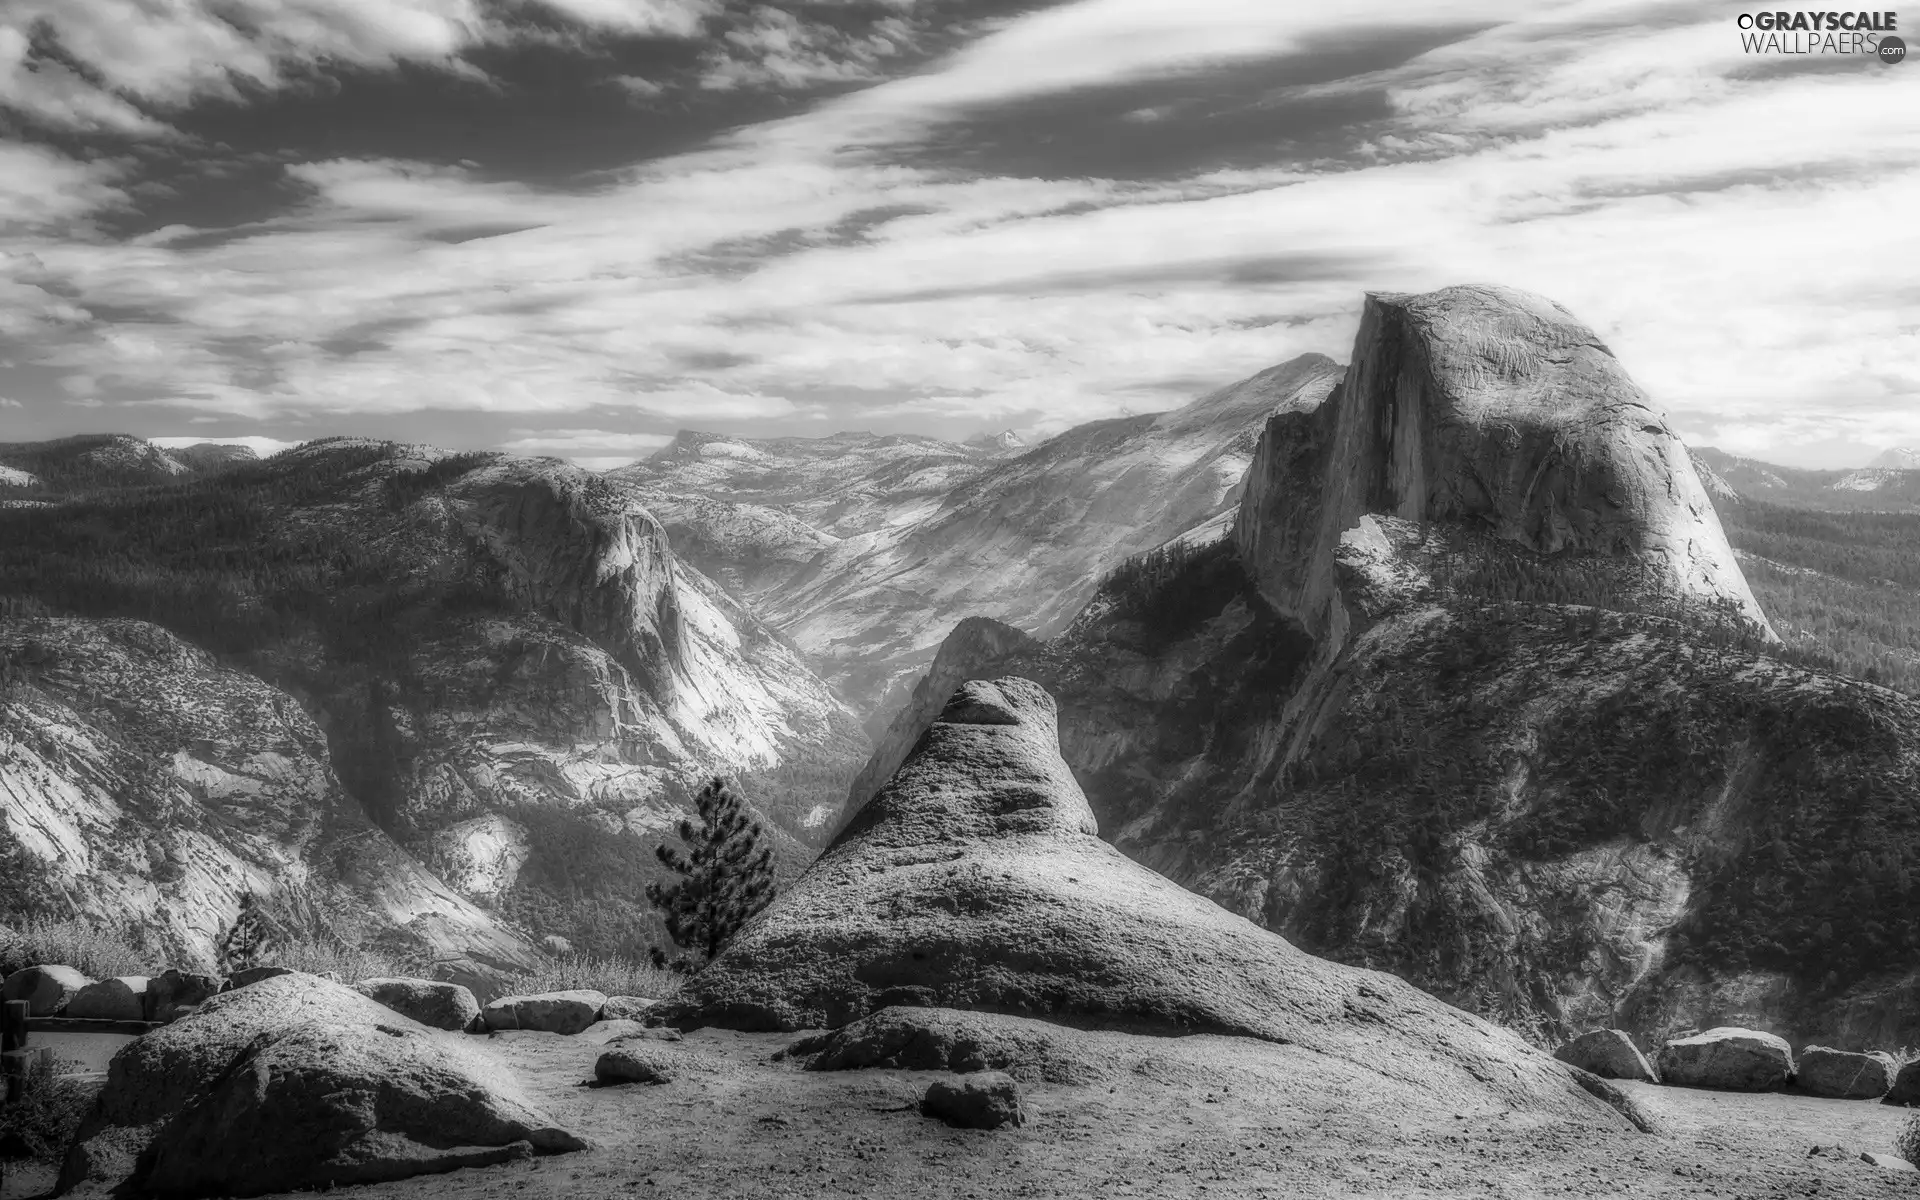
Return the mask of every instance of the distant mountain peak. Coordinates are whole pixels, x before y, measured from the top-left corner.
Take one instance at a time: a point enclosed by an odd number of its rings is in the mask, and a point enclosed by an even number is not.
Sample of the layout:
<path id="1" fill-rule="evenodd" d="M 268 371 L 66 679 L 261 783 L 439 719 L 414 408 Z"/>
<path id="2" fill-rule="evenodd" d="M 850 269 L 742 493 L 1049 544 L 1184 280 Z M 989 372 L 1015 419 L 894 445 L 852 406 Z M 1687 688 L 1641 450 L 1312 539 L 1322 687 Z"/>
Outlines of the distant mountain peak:
<path id="1" fill-rule="evenodd" d="M 1010 452 L 1026 449 L 1029 443 L 1011 428 L 997 433 L 983 432 L 967 439 L 965 445 Z"/>
<path id="2" fill-rule="evenodd" d="M 1868 463 L 1869 468 L 1904 470 L 1920 469 L 1920 449 L 1908 447 L 1897 447 L 1886 450 Z"/>

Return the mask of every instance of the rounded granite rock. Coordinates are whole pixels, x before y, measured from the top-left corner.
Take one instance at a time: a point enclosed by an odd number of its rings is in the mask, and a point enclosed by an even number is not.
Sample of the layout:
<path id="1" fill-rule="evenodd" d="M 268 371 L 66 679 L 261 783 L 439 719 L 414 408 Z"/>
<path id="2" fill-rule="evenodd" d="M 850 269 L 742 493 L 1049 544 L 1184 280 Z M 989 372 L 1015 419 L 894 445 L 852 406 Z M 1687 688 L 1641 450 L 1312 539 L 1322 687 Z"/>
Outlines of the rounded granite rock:
<path id="1" fill-rule="evenodd" d="M 1667 1042 L 1659 1051 L 1657 1067 L 1662 1081 L 1670 1085 L 1745 1091 L 1766 1091 L 1783 1087 L 1794 1078 L 1794 1061 L 1789 1044 L 1779 1036 L 1761 1031 L 1734 1027 L 1722 1027 Z"/>
<path id="2" fill-rule="evenodd" d="M 105 1088 L 73 1140 L 56 1189 L 62 1194 L 80 1187 L 178 1195 L 249 1195 L 403 1178 L 526 1155 L 580 1149 L 586 1144 L 539 1112 L 498 1064 L 444 1033 L 433 1031 L 344 986 L 294 972 L 211 997 L 189 1015 L 128 1044 L 111 1059 Z"/>
<path id="3" fill-rule="evenodd" d="M 1621 1128 L 1622 1118 L 1580 1086 L 1569 1069 L 1507 1031 L 1446 1005 L 1392 976 L 1326 962 L 1140 865 L 1101 841 L 1087 800 L 1059 753 L 1054 701 L 1038 684 L 1011 678 L 963 685 L 888 784 L 851 820 L 827 852 L 678 993 L 649 1014 L 650 1023 L 787 1031 L 838 1028 L 893 1005 L 973 1009 L 1153 1033 L 1213 1033 L 1285 1042 L 1370 1074 L 1380 1090 L 1423 1095 L 1428 1102 L 1497 1105 Z"/>

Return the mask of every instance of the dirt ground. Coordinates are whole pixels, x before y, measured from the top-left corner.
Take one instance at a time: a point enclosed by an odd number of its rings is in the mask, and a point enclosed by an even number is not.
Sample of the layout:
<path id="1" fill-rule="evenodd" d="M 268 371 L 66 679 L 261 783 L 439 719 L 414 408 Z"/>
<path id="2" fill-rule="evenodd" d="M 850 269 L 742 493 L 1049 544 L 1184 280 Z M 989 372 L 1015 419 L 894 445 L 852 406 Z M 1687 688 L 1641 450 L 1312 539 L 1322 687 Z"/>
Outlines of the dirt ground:
<path id="1" fill-rule="evenodd" d="M 1384 1111 L 1358 1076 L 1327 1083 L 1326 1063 L 1293 1048 L 1219 1037 L 1117 1038 L 1101 1079 L 1088 1085 L 1026 1084 L 1028 1124 L 996 1132 L 954 1130 L 917 1114 L 916 1101 L 933 1075 L 889 1070 L 813 1073 L 769 1059 L 793 1037 L 704 1030 L 678 1044 L 693 1057 L 689 1070 L 668 1086 L 584 1087 L 601 1047 L 583 1039 L 528 1033 L 470 1039 L 499 1061 L 555 1119 L 594 1141 L 589 1152 L 366 1187 L 365 1200 L 405 1196 L 449 1200 L 486 1197 L 954 1197 L 1497 1197 L 1920 1197 L 1920 1173 L 1894 1173 L 1857 1160 L 1860 1150 L 1888 1151 L 1907 1113 L 1874 1103 L 1827 1100 L 1789 1093 L 1748 1095 L 1624 1084 L 1666 1132 L 1592 1131 L 1533 1121 L 1510 1111 Z M 52 1182 L 45 1172 L 9 1171 L 4 1196 L 37 1196 Z"/>

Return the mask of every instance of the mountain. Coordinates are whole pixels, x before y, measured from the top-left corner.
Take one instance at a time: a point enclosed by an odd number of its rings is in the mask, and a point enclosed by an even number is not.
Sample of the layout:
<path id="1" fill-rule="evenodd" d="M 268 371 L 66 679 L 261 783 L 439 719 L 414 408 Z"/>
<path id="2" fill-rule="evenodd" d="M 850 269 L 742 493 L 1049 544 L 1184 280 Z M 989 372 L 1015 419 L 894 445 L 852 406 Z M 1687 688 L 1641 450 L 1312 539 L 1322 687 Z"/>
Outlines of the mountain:
<path id="1" fill-rule="evenodd" d="M 31 483 L 47 490 L 63 491 L 97 487 L 113 487 L 167 482 L 192 473 L 194 469 L 143 439 L 126 435 L 81 435 L 38 443 L 0 443 L 0 466 L 32 477 Z"/>
<path id="2" fill-rule="evenodd" d="M 1213 1034 L 1271 1042 L 1302 1050 L 1297 1083 L 1309 1090 L 1352 1086 L 1401 1092 L 1400 1101 L 1572 1118 L 1593 1129 L 1625 1129 L 1627 1123 L 1578 1083 L 1572 1073 L 1511 1033 L 1456 1011 L 1391 976 L 1326 963 L 1131 861 L 1095 837 L 1094 815 L 1059 752 L 1054 702 L 1029 680 L 966 683 L 949 698 L 899 770 L 807 874 L 650 1018 L 683 1026 L 709 1023 L 751 1029 L 836 1029 L 865 1018 L 889 1023 L 920 1018 L 951 1028 L 953 1009 L 1024 1015 L 1067 1028 L 1088 1024 L 1158 1035 Z M 982 1037 L 964 1052 L 975 1059 L 1003 1049 Z M 1038 1040 L 1065 1036 L 1036 1021 L 1024 1027 Z M 940 1044 L 930 1029 L 916 1049 L 924 1059 Z"/>
<path id="3" fill-rule="evenodd" d="M 1920 472 L 1877 468 L 1857 472 L 1803 471 L 1731 456 L 1709 448 L 1693 452 L 1695 466 L 1713 499 L 1751 588 L 1778 632 L 1794 649 L 1856 676 L 1920 694 Z"/>
<path id="4" fill-rule="evenodd" d="M 1339 367 L 1324 356 L 1308 355 L 1213 393 L 1172 412 L 1099 421 L 1074 428 L 1017 457 L 930 460 L 939 448 L 922 443 L 888 471 L 803 474 L 792 466 L 800 452 L 791 440 L 699 446 L 696 468 L 683 448 L 610 475 L 662 515 L 672 537 L 718 579 L 743 585 L 743 598 L 821 671 L 859 711 L 883 714 L 896 705 L 948 630 L 967 616 L 988 615 L 1044 636 L 1057 632 L 1090 597 L 1100 576 L 1127 556 L 1225 520 L 1233 509 L 1265 416 L 1277 408 L 1316 404 L 1339 377 Z M 860 513 L 884 506 L 887 519 L 829 525 L 842 486 Z M 811 448 L 816 461 L 831 463 L 832 445 Z M 662 479 L 686 491 L 656 499 Z"/>
<path id="5" fill-rule="evenodd" d="M 311 937 L 425 952 L 443 972 L 459 977 L 530 966 L 538 957 L 530 944 L 442 883 L 373 824 L 335 775 L 322 731 L 292 697 L 143 621 L 58 618 L 0 621 L 0 907 L 12 913 L 82 914 L 131 929 L 133 937 L 191 961 L 211 961 L 221 933 L 247 891 L 268 895 L 279 926 Z"/>
<path id="6" fill-rule="evenodd" d="M 1902 447 L 1887 449 L 1867 464 L 1869 469 L 1920 470 L 1920 449 Z"/>
<path id="7" fill-rule="evenodd" d="M 783 869 L 796 872 L 830 831 L 866 744 L 853 718 L 782 641 L 712 582 L 677 559 L 661 526 L 617 486 L 565 463 L 337 438 L 162 487 L 96 491 L 34 508 L 0 510 L 0 612 L 150 621 L 300 702 L 325 733 L 331 770 L 377 826 L 459 894 L 515 928 L 560 936 L 593 953 L 642 950 L 660 931 L 641 891 L 659 871 L 650 850 L 710 773 L 728 774 L 769 822 Z"/>
<path id="8" fill-rule="evenodd" d="M 1017 453 L 1028 448 L 1028 442 L 1012 430 L 1004 430 L 998 433 L 982 433 L 966 440 L 965 444 L 1003 453 Z"/>
<path id="9" fill-rule="evenodd" d="M 784 587 L 818 555 L 847 539 L 897 529 L 928 517 L 952 488 L 990 466 L 995 457 L 979 448 L 923 437 L 846 432 L 823 438 L 748 439 L 685 431 L 652 457 L 606 474 L 661 521 L 682 558 L 730 589 L 740 600 L 753 605 Z"/>
<path id="10" fill-rule="evenodd" d="M 1835 1045 L 1903 1045 L 1920 1033 L 1920 807 L 1920 700 L 1814 667 L 1769 633 L 1692 465 L 1663 416 L 1595 337 L 1556 304 L 1504 289 L 1454 288 L 1424 296 L 1370 296 L 1346 378 L 1320 403 L 1268 419 L 1231 534 L 1204 545 L 1183 541 L 1127 562 L 1063 632 L 1043 642 L 985 620 L 958 629 L 878 745 L 849 802 L 851 815 L 906 758 L 959 682 L 1016 674 L 1058 698 L 1061 746 L 1106 839 L 1129 856 L 1316 954 L 1395 973 L 1443 999 L 1554 1044 L 1597 1025 L 1625 1027 L 1652 1041 L 1682 1029 L 1741 1023 Z"/>
<path id="11" fill-rule="evenodd" d="M 1717 500 L 1732 499 L 1814 511 L 1847 511 L 1920 512 L 1920 470 L 1891 463 L 1891 457 L 1904 452 L 1887 452 L 1866 469 L 1849 471 L 1790 468 L 1732 455 L 1709 447 L 1692 451 L 1695 463 Z"/>
<path id="12" fill-rule="evenodd" d="M 165 451 L 167 455 L 191 470 L 200 471 L 217 470 L 233 464 L 257 461 L 259 456 L 248 446 L 226 443 L 202 442 L 184 446 L 176 446 Z"/>

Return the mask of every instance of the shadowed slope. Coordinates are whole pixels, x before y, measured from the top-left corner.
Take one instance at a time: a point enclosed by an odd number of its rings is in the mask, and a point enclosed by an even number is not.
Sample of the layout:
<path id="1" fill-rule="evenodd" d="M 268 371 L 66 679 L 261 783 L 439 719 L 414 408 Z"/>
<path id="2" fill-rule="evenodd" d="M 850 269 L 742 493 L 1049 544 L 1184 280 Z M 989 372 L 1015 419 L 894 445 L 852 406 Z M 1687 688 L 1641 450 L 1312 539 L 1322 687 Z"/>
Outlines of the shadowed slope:
<path id="1" fill-rule="evenodd" d="M 1059 753 L 1052 698 L 1029 680 L 1007 679 L 961 687 L 888 786 L 857 816 L 821 860 L 658 1015 L 669 1023 L 771 1029 L 839 1026 L 888 1005 L 913 1004 L 1000 1011 L 1163 1034 L 1203 1032 L 1249 1036 L 1315 1050 L 1431 1093 L 1611 1123 L 1564 1069 L 1505 1031 L 1446 1006 L 1392 977 L 1324 962 L 1130 861 L 1097 838 L 1093 814 Z"/>

